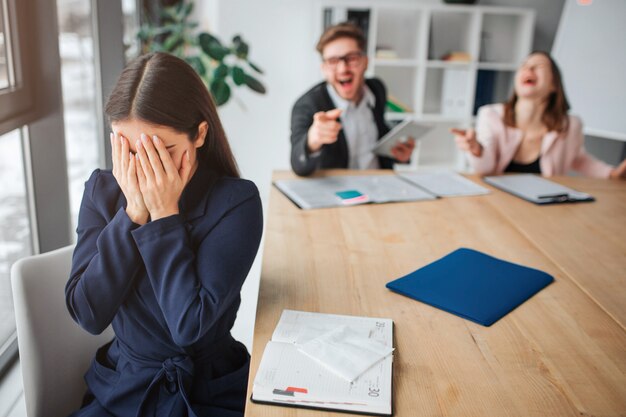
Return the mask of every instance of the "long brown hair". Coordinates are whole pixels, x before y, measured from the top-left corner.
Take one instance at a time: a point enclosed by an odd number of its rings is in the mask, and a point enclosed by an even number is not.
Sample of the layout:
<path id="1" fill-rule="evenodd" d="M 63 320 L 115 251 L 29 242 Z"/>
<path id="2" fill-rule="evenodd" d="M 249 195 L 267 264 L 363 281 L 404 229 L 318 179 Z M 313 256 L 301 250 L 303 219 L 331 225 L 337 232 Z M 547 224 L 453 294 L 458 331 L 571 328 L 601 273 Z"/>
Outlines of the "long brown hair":
<path id="1" fill-rule="evenodd" d="M 122 121 L 134 118 L 156 125 L 169 127 L 180 133 L 187 134 L 191 142 L 197 138 L 199 125 L 205 120 L 208 125 L 208 131 L 203 146 L 198 149 L 198 162 L 207 164 L 208 168 L 219 176 L 239 177 L 237 165 L 229 145 L 214 103 L 204 83 L 191 66 L 181 59 L 166 53 L 158 52 L 143 55 L 130 62 L 122 72 L 107 102 L 105 110 L 110 122 Z"/>
<path id="2" fill-rule="evenodd" d="M 564 132 L 568 130 L 569 124 L 568 110 L 570 106 L 565 93 L 561 73 L 556 63 L 550 55 L 550 54 L 544 51 L 533 51 L 529 56 L 536 54 L 540 54 L 548 58 L 553 78 L 554 90 L 549 96 L 547 101 L 547 105 L 542 116 L 542 121 L 549 131 Z M 518 98 L 514 89 L 512 94 L 508 101 L 504 104 L 504 124 L 511 127 L 516 127 L 515 110 L 515 106 Z"/>

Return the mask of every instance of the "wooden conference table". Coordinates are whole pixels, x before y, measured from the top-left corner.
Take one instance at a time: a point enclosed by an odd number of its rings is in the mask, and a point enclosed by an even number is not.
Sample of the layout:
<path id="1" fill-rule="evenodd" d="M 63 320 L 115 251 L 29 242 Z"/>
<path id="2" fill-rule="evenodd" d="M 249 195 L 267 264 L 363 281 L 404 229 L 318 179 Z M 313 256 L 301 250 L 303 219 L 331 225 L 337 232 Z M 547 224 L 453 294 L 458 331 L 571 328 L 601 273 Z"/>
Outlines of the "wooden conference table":
<path id="1" fill-rule="evenodd" d="M 284 308 L 338 314 L 386 317 L 394 320 L 394 416 L 626 416 L 626 182 L 568 177 L 553 178 L 557 182 L 594 195 L 598 201 L 590 203 L 538 206 L 499 191 L 483 183 L 478 177 L 469 177 L 494 191 L 486 196 L 460 197 L 410 203 L 370 205 L 302 211 L 272 186 L 270 197 L 248 395 L 265 347 Z M 384 284 L 435 260 L 460 247 L 467 247 L 550 273 L 556 281 L 489 328 L 484 327 L 387 290 Z M 340 413 L 255 404 L 248 400 L 245 416 L 344 416 Z M 274 180 L 295 177 L 291 172 L 275 172 Z M 355 172 L 332 170 L 318 175 L 347 175 Z"/>

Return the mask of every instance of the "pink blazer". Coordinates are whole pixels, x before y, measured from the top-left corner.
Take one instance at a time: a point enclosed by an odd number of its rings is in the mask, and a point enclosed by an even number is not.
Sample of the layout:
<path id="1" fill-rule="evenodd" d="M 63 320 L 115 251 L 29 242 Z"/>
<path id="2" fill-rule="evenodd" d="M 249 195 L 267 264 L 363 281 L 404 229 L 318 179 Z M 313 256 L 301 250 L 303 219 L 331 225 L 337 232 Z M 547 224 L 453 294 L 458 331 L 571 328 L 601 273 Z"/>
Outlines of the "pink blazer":
<path id="1" fill-rule="evenodd" d="M 548 132 L 542 139 L 540 166 L 542 176 L 566 175 L 571 170 L 578 171 L 587 176 L 599 178 L 608 178 L 613 167 L 591 156 L 585 151 L 581 120 L 576 116 L 569 116 L 569 127 L 566 133 L 559 134 L 555 131 Z M 476 128 L 477 140 L 483 145 L 483 153 L 481 157 L 476 157 L 468 153 L 470 161 L 476 173 L 483 175 L 501 174 L 512 160 L 522 140 L 522 130 L 505 126 L 503 119 L 504 104 L 494 104 L 481 107 L 478 111 Z"/>

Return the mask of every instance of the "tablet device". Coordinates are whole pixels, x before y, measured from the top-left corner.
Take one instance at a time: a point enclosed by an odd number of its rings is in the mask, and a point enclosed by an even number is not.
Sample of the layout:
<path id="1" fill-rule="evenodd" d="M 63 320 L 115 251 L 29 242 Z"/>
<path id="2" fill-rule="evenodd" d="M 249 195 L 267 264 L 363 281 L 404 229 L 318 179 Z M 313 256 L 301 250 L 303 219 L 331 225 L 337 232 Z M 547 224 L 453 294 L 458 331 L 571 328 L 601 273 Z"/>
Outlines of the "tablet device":
<path id="1" fill-rule="evenodd" d="M 377 142 L 372 150 L 376 155 L 394 158 L 394 157 L 390 150 L 399 142 L 404 142 L 410 137 L 414 138 L 416 141 L 433 128 L 425 125 L 418 124 L 411 119 L 407 119 L 397 125 L 381 138 Z"/>

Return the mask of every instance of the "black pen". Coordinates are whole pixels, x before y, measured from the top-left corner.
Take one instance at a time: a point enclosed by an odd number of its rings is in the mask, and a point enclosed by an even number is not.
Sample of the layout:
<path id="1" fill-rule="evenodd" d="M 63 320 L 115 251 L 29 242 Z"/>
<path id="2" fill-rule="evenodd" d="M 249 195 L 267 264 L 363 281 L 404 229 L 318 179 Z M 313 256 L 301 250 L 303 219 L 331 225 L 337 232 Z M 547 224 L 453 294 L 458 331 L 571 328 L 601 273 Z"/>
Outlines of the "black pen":
<path id="1" fill-rule="evenodd" d="M 557 194 L 552 194 L 540 195 L 536 197 L 539 199 L 549 199 L 566 200 L 569 198 L 569 194 L 565 193 L 561 193 Z"/>

